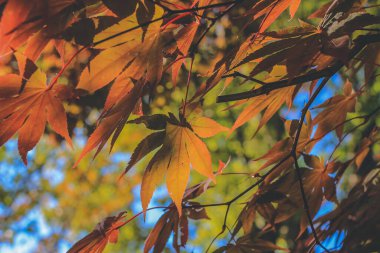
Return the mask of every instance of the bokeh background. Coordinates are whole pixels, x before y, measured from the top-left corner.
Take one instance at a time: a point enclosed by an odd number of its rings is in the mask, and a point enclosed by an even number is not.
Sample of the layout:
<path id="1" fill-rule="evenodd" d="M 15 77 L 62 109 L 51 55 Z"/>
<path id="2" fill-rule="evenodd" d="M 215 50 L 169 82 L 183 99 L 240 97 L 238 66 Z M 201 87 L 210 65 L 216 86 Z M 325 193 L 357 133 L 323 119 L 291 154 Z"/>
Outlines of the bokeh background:
<path id="1" fill-rule="evenodd" d="M 141 139 L 150 132 L 142 126 L 126 125 L 111 153 L 107 147 L 93 160 L 91 155 L 86 156 L 76 168 L 72 167 L 74 163 L 95 125 L 106 97 L 108 86 L 92 94 L 65 104 L 69 117 L 69 123 L 74 142 L 74 149 L 69 148 L 64 141 L 48 129 L 36 148 L 28 154 L 29 165 L 25 166 L 18 155 L 16 139 L 11 140 L 0 148 L 0 253 L 65 252 L 78 240 L 88 233 L 104 218 L 124 210 L 131 216 L 141 211 L 139 193 L 143 170 L 149 158 L 141 162 L 119 181 L 118 179 L 126 165 L 131 153 Z M 291 109 L 284 108 L 252 139 L 260 119 L 255 118 L 229 136 L 222 134 L 206 140 L 213 157 L 213 162 L 216 171 L 219 160 L 230 162 L 224 171 L 225 175 L 219 175 L 216 186 L 196 200 L 202 203 L 216 203 L 228 200 L 251 184 L 255 180 L 251 177 L 263 162 L 252 160 L 266 153 L 285 134 L 283 122 L 287 119 L 294 119 L 300 116 L 300 110 L 309 98 L 309 89 L 301 89 L 297 96 Z M 199 74 L 193 76 L 190 93 L 194 93 L 196 87 L 200 85 L 210 67 L 210 63 L 221 57 L 223 52 L 232 48 L 235 39 L 233 35 L 241 33 L 238 21 L 225 17 L 214 27 L 201 45 L 201 49 L 195 59 L 194 72 Z M 141 216 L 121 229 L 118 245 L 107 245 L 106 252 L 138 252 L 142 250 L 144 240 L 163 211 L 153 210 L 148 213 L 145 222 Z M 156 113 L 177 112 L 184 97 L 186 71 L 181 71 L 179 85 L 175 89 L 168 74 L 164 76 L 151 101 L 144 101 L 144 112 L 148 114 Z M 211 207 L 207 209 L 210 220 L 190 221 L 190 238 L 185 252 L 204 252 L 215 235 L 220 232 L 225 212 L 224 207 Z M 226 93 L 244 90 L 234 81 L 227 86 L 222 82 L 204 98 L 204 115 L 216 120 L 224 126 L 230 127 L 241 111 L 241 107 L 225 110 L 228 104 L 215 104 L 216 97 L 224 88 Z M 306 17 L 327 1 L 303 1 L 295 19 L 290 20 L 288 13 L 284 13 L 271 29 L 280 29 L 290 26 L 297 26 L 300 18 L 317 25 L 318 20 L 308 20 Z M 291 248 L 298 233 L 298 220 L 302 213 L 301 209 L 298 216 L 280 225 L 277 231 L 270 234 L 279 246 Z M 312 107 L 332 96 L 340 89 L 348 76 L 356 82 L 357 88 L 364 83 L 364 73 L 360 71 L 354 77 L 348 73 L 339 73 L 334 76 L 315 102 Z M 361 96 L 356 112 L 348 115 L 352 117 L 369 113 L 380 101 L 380 82 L 376 78 L 368 85 L 369 89 L 368 95 Z M 44 51 L 37 64 L 51 79 L 61 67 L 60 57 L 51 43 Z M 334 153 L 334 157 L 345 160 L 351 157 L 361 138 L 361 131 L 368 131 L 371 126 L 365 126 L 354 134 L 347 136 L 338 150 Z M 69 85 L 75 84 L 82 68 L 88 60 L 90 52 L 82 52 L 59 82 Z M 315 146 L 311 152 L 328 158 L 338 142 L 333 132 Z M 338 198 L 343 199 L 358 179 L 356 175 L 347 173 L 338 188 Z M 0 75 L 17 72 L 17 65 L 14 58 L 5 56 L 0 58 Z M 156 206 L 170 203 L 166 189 L 163 185 L 156 191 L 151 206 Z M 237 202 L 230 211 L 228 225 L 234 223 L 243 206 Z M 325 201 L 317 217 L 333 209 L 335 204 Z M 341 239 L 337 235 L 323 244 L 331 248 L 338 246 Z M 192 171 L 190 186 L 204 179 Z M 228 240 L 228 233 L 213 244 L 219 247 Z M 265 221 L 258 216 L 254 225 L 259 229 L 265 225 Z M 68 52 L 76 50 L 74 46 L 67 45 Z M 245 12 L 238 8 L 232 16 Z M 349 123 L 352 127 L 361 121 L 353 121 Z M 242 198 L 240 203 L 249 200 L 247 196 Z M 312 116 L 316 115 L 319 110 L 312 110 Z M 380 123 L 380 117 L 372 124 Z"/>

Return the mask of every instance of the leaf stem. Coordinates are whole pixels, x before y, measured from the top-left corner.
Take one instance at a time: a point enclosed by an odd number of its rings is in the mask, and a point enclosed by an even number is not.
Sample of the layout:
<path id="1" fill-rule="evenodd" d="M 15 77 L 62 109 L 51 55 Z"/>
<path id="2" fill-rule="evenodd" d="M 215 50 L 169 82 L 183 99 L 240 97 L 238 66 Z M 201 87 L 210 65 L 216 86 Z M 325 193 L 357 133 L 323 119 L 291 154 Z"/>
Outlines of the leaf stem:
<path id="1" fill-rule="evenodd" d="M 145 210 L 141 211 L 133 216 L 129 219 L 125 221 L 115 228 L 116 229 L 118 229 L 124 226 L 130 222 L 135 219 L 139 216 L 151 210 L 160 209 L 170 209 L 173 207 L 167 206 L 155 206 L 157 207 L 152 207 Z"/>
<path id="2" fill-rule="evenodd" d="M 184 117 L 185 117 L 187 102 L 188 95 L 190 83 L 191 75 L 193 67 L 194 57 L 194 55 L 192 55 L 190 62 L 190 66 L 188 75 L 187 79 L 186 88 L 185 98 L 184 100 L 183 111 L 182 113 Z"/>
<path id="3" fill-rule="evenodd" d="M 47 90 L 51 90 L 57 82 L 59 78 L 60 77 L 61 77 L 64 72 L 70 64 L 75 58 L 76 57 L 83 51 L 88 47 L 86 45 L 75 52 L 63 66 L 61 69 L 50 83 L 47 88 Z"/>

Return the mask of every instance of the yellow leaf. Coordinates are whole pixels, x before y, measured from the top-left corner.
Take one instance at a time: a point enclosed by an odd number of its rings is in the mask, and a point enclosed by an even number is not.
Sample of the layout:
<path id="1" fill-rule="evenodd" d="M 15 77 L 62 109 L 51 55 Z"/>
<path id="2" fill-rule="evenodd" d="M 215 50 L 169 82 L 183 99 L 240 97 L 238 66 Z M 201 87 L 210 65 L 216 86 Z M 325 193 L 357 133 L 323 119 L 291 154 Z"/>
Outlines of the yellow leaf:
<path id="1" fill-rule="evenodd" d="M 152 197 L 153 193 L 155 189 L 161 182 L 163 178 L 166 173 L 168 165 L 170 161 L 170 156 L 162 149 L 157 152 L 148 165 L 144 173 L 140 193 L 143 210 L 147 210 L 150 201 Z"/>
<path id="2" fill-rule="evenodd" d="M 84 69 L 81 75 L 77 88 L 83 89 L 88 91 L 93 92 L 103 87 L 115 79 L 121 72 L 125 79 L 128 77 L 138 80 L 142 79 L 145 74 L 145 80 L 151 84 L 154 84 L 161 79 L 163 64 L 163 41 L 162 37 L 164 33 L 161 33 L 160 29 L 151 29 L 145 34 L 143 42 L 141 36 L 137 36 L 138 39 L 132 40 L 120 45 L 104 50 L 91 61 L 88 68 Z"/>
<path id="3" fill-rule="evenodd" d="M 180 216 L 182 211 L 182 200 L 187 184 L 189 178 L 190 168 L 190 164 L 188 152 L 187 152 L 185 139 L 184 137 L 186 129 L 184 127 L 180 127 L 168 124 L 167 129 L 167 135 L 172 145 L 170 151 L 171 155 L 166 178 L 166 183 L 169 194 L 176 206 Z"/>
<path id="4" fill-rule="evenodd" d="M 121 34 L 124 32 L 139 26 L 135 12 L 134 14 L 122 20 L 118 23 L 106 29 L 94 37 L 94 43 L 96 43 L 112 36 L 116 36 L 98 45 L 95 47 L 104 49 L 119 45 L 122 43 L 129 42 L 136 38 L 141 38 L 143 31 L 140 27 L 135 30 Z M 164 10 L 158 6 L 155 6 L 155 11 L 152 20 L 162 17 L 164 13 Z M 159 28 L 162 23 L 162 19 L 149 25 L 148 29 L 155 29 Z"/>
<path id="5" fill-rule="evenodd" d="M 94 38 L 94 42 L 95 44 L 105 39 L 108 39 L 96 46 L 96 48 L 106 49 L 123 43 L 128 42 L 136 38 L 141 37 L 142 31 L 140 28 L 134 31 L 126 33 L 123 35 L 116 36 L 115 38 L 109 39 L 108 38 L 127 30 L 132 28 L 138 26 L 137 18 L 135 14 L 126 18 L 97 34 Z"/>
<path id="6" fill-rule="evenodd" d="M 132 77 L 137 80 L 141 78 L 146 73 L 148 82 L 153 83 L 161 78 L 162 66 L 162 53 L 160 35 L 160 27 L 162 20 L 150 24 L 145 35 L 141 28 L 127 32 L 130 29 L 138 26 L 136 15 L 132 15 L 122 20 L 118 23 L 106 29 L 95 36 L 94 40 L 95 44 L 105 39 L 115 36 L 116 37 L 103 42 L 95 47 L 105 49 L 105 50 L 98 54 L 90 63 L 88 68 L 84 69 L 80 77 L 78 88 L 93 92 L 103 87 L 115 79 L 123 70 L 128 64 L 128 67 L 125 72 L 125 77 Z M 156 7 L 153 19 L 160 18 L 163 14 L 162 8 Z"/>
<path id="7" fill-rule="evenodd" d="M 129 49 L 132 47 L 127 43 L 122 45 L 105 50 L 95 57 L 90 63 L 89 67 L 84 70 L 81 75 L 77 88 L 86 90 L 90 92 L 93 92 L 103 87 L 115 79 L 129 62 L 133 60 L 134 57 Z"/>
<path id="8" fill-rule="evenodd" d="M 136 104 L 138 99 L 141 95 L 142 89 L 142 85 L 137 84 L 131 89 L 129 89 L 129 86 L 125 87 L 126 94 L 123 94 L 123 97 L 116 97 L 112 96 L 107 102 L 106 106 L 100 118 L 100 123 L 94 131 L 90 136 L 86 144 L 79 157 L 74 165 L 75 168 L 80 161 L 86 154 L 92 150 L 97 147 L 97 152 L 96 150 L 95 156 L 97 155 L 106 143 L 113 133 L 111 144 L 111 148 L 114 143 L 119 135 L 124 126 L 124 125 Z"/>
<path id="9" fill-rule="evenodd" d="M 190 165 L 199 173 L 213 180 L 215 177 L 212 170 L 212 165 L 211 156 L 206 146 L 188 127 L 167 123 L 165 139 L 161 148 L 154 156 L 148 165 L 145 171 L 141 188 L 141 196 L 143 209 L 146 210 L 155 189 L 166 173 L 166 185 L 169 193 L 173 201 L 177 208 L 180 216 L 182 209 L 182 201 L 189 178 L 190 170 Z"/>
<path id="10" fill-rule="evenodd" d="M 285 88 L 279 89 L 272 92 L 268 95 L 262 95 L 249 100 L 247 101 L 251 103 L 247 105 L 241 113 L 235 122 L 231 130 L 233 131 L 250 120 L 252 118 L 258 115 L 262 110 L 266 109 L 261 119 L 258 127 L 255 133 L 257 133 L 282 106 L 285 102 L 290 108 L 292 100 L 292 97 L 295 91 L 295 87 L 287 87 Z"/>
<path id="11" fill-rule="evenodd" d="M 18 131 L 19 134 L 18 145 L 19 152 L 25 164 L 27 164 L 27 152 L 31 150 L 36 145 L 43 134 L 45 129 L 46 122 L 49 122 L 53 130 L 65 138 L 71 146 L 71 141 L 67 127 L 67 118 L 61 101 L 57 96 L 57 92 L 56 87 L 49 89 L 46 85 L 47 78 L 45 74 L 39 70 L 36 70 L 27 82 L 24 90 L 20 94 L 9 96 L 13 92 L 20 89 L 21 85 L 21 78 L 20 83 L 16 82 L 12 75 L 9 82 L 4 83 L 4 88 L 5 92 L 0 94 L 0 147 Z"/>
<path id="12" fill-rule="evenodd" d="M 192 167 L 194 169 L 201 174 L 205 176 L 214 180 L 214 175 L 212 169 L 212 165 L 211 156 L 205 143 L 198 138 L 192 131 L 188 129 L 184 129 L 185 137 L 185 143 L 188 156 L 189 156 Z"/>
<path id="13" fill-rule="evenodd" d="M 229 130 L 228 128 L 221 125 L 215 121 L 209 118 L 205 117 L 197 117 L 195 118 L 189 122 L 191 125 L 195 133 L 202 138 L 206 138 L 211 137 L 221 132 L 224 132 Z"/>

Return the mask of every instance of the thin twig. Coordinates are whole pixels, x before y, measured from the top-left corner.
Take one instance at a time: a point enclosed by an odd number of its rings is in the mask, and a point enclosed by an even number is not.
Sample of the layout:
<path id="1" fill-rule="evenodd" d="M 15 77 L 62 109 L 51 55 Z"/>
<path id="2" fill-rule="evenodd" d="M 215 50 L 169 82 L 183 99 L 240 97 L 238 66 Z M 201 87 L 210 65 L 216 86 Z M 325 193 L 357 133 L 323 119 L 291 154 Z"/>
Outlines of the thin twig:
<path id="1" fill-rule="evenodd" d="M 227 4 L 228 2 L 227 6 L 230 5 L 227 9 L 215 17 L 211 22 L 204 32 L 200 35 L 199 39 L 195 42 L 190 51 L 193 53 L 197 53 L 196 52 L 200 43 L 206 35 L 216 23 L 219 20 L 227 14 L 234 8 L 241 3 L 245 1 L 246 0 L 234 0 L 236 1 L 226 2 Z"/>
<path id="2" fill-rule="evenodd" d="M 331 76 L 340 70 L 345 64 L 341 61 L 337 61 L 333 66 L 317 71 L 310 72 L 291 79 L 286 79 L 264 84 L 260 88 L 249 91 L 238 93 L 218 96 L 217 101 L 218 103 L 223 102 L 234 101 L 246 99 L 269 93 L 274 90 L 280 89 L 286 87 L 304 83 L 311 81 L 316 80 L 323 77 Z M 348 59 L 354 58 L 363 48 L 372 43 L 380 42 L 380 36 L 377 34 L 370 34 L 366 35 L 362 35 L 355 39 L 354 44 L 355 45 L 350 51 L 348 55 Z M 244 75 L 240 73 L 236 73 L 223 76 L 224 77 L 235 76 L 233 75 L 243 77 L 249 80 L 259 83 L 258 80 Z"/>
<path id="3" fill-rule="evenodd" d="M 315 242 L 327 252 L 330 252 L 321 242 L 315 229 L 309 206 L 304 187 L 302 177 L 301 171 L 300 167 L 298 163 L 297 148 L 302 129 L 307 113 L 311 105 L 319 94 L 320 92 L 327 83 L 331 76 L 327 76 L 329 77 L 324 78 L 321 83 L 318 87 L 302 110 L 302 112 L 296 132 L 295 138 L 292 146 L 291 155 L 293 158 L 300 187 L 300 190 L 304 206 L 304 208 L 309 224 L 310 225 Z"/>
<path id="4" fill-rule="evenodd" d="M 353 127 L 345 133 L 345 134 L 339 141 L 335 146 L 334 149 L 330 155 L 328 159 L 329 160 L 331 160 L 334 154 L 338 148 L 348 135 L 349 135 L 357 129 L 367 124 L 373 116 L 377 114 L 378 111 L 379 113 L 380 107 L 380 106 L 368 114 L 363 116 L 358 116 L 351 119 L 365 119 L 358 125 Z"/>
<path id="5" fill-rule="evenodd" d="M 193 67 L 194 59 L 194 55 L 192 55 L 190 62 L 190 66 L 189 70 L 188 75 L 186 86 L 186 90 L 184 102 L 183 108 L 183 112 L 182 113 L 185 118 L 186 110 L 187 102 L 189 89 L 191 77 Z"/>
<path id="6" fill-rule="evenodd" d="M 237 2 L 239 2 L 239 0 L 235 0 L 233 1 L 229 1 L 220 3 L 205 5 L 207 6 L 202 6 L 185 9 L 181 9 L 175 10 L 169 9 L 168 11 L 174 14 L 178 14 L 186 12 L 192 12 L 209 9 L 221 7 L 227 6 L 233 4 Z M 173 3 L 166 2 L 164 3 L 171 4 Z"/>
<path id="7" fill-rule="evenodd" d="M 157 2 L 153 1 L 154 4 L 156 4 L 165 10 L 167 13 L 157 18 L 143 23 L 135 26 L 107 37 L 103 39 L 93 43 L 89 46 L 83 47 L 74 54 L 58 73 L 56 76 L 48 86 L 47 89 L 50 90 L 55 85 L 59 78 L 63 73 L 75 57 L 80 53 L 90 46 L 94 47 L 98 45 L 120 36 L 141 28 L 145 27 L 156 22 L 163 20 L 173 15 L 191 12 L 219 7 L 227 6 L 233 4 L 239 3 L 239 0 L 234 0 L 236 1 L 231 1 L 222 3 L 212 4 L 205 6 L 195 7 L 186 9 L 172 10 L 170 8 L 163 6 Z M 214 19 L 213 22 L 217 22 Z"/>
<path id="8" fill-rule="evenodd" d="M 85 46 L 76 51 L 63 66 L 61 69 L 50 83 L 47 88 L 47 90 L 48 90 L 52 89 L 57 82 L 59 78 L 64 72 L 66 69 L 71 63 L 79 54 L 80 53 L 86 49 L 87 47 Z"/>

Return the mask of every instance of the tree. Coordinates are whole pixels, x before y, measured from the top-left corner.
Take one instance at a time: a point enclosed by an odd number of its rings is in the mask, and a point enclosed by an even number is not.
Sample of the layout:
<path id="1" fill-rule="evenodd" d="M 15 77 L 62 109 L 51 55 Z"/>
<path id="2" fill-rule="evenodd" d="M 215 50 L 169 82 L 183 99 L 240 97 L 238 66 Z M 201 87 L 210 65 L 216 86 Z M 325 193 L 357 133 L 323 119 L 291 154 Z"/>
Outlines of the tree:
<path id="1" fill-rule="evenodd" d="M 76 242 L 68 252 L 98 252 L 123 250 L 111 245 L 133 244 L 134 250 L 161 252 L 170 247 L 177 252 L 188 249 L 188 240 L 192 235 L 217 229 L 216 233 L 197 240 L 201 251 L 228 252 L 283 252 L 289 250 L 293 252 L 378 252 L 380 248 L 377 236 L 380 232 L 379 177 L 379 84 L 377 80 L 380 55 L 379 5 L 377 1 L 334 0 L 323 3 L 297 0 L 168 1 L 158 0 L 125 0 L 37 1 L 10 0 L 1 2 L 0 41 L 0 142 L 2 146 L 17 136 L 17 149 L 27 171 L 23 183 L 15 189 L 2 184 L 2 204 L 9 208 L 4 230 L 9 229 L 12 219 L 25 215 L 25 211 L 40 202 L 30 189 L 57 196 L 58 204 L 65 212 L 51 212 L 46 215 L 60 224 L 61 231 L 55 234 L 59 239 L 67 228 L 73 231 L 87 230 L 88 234 Z M 29 176 L 37 172 L 40 179 L 50 167 L 66 167 L 64 180 L 56 184 L 40 180 L 33 187 L 26 183 Z M 128 192 L 139 185 L 142 211 L 130 214 L 121 200 L 125 194 L 129 205 L 132 197 Z M 143 223 L 134 221 L 158 210 L 162 211 L 148 234 L 139 234 Z M 114 152 L 123 151 L 131 154 L 124 169 L 103 150 L 105 146 Z M 157 188 L 167 188 L 167 195 L 161 198 L 152 197 Z M 74 219 L 73 212 L 84 227 L 65 221 Z M 119 236 L 119 232 L 130 228 L 134 235 Z M 105 218 L 96 225 L 92 222 L 100 214 Z M 29 201 L 19 200 L 20 193 L 26 193 Z M 3 160 L 13 155 L 3 150 Z M 335 207 L 322 213 L 328 203 Z M 37 146 L 36 154 L 27 156 Z M 112 200 L 102 204 L 104 197 Z"/>

